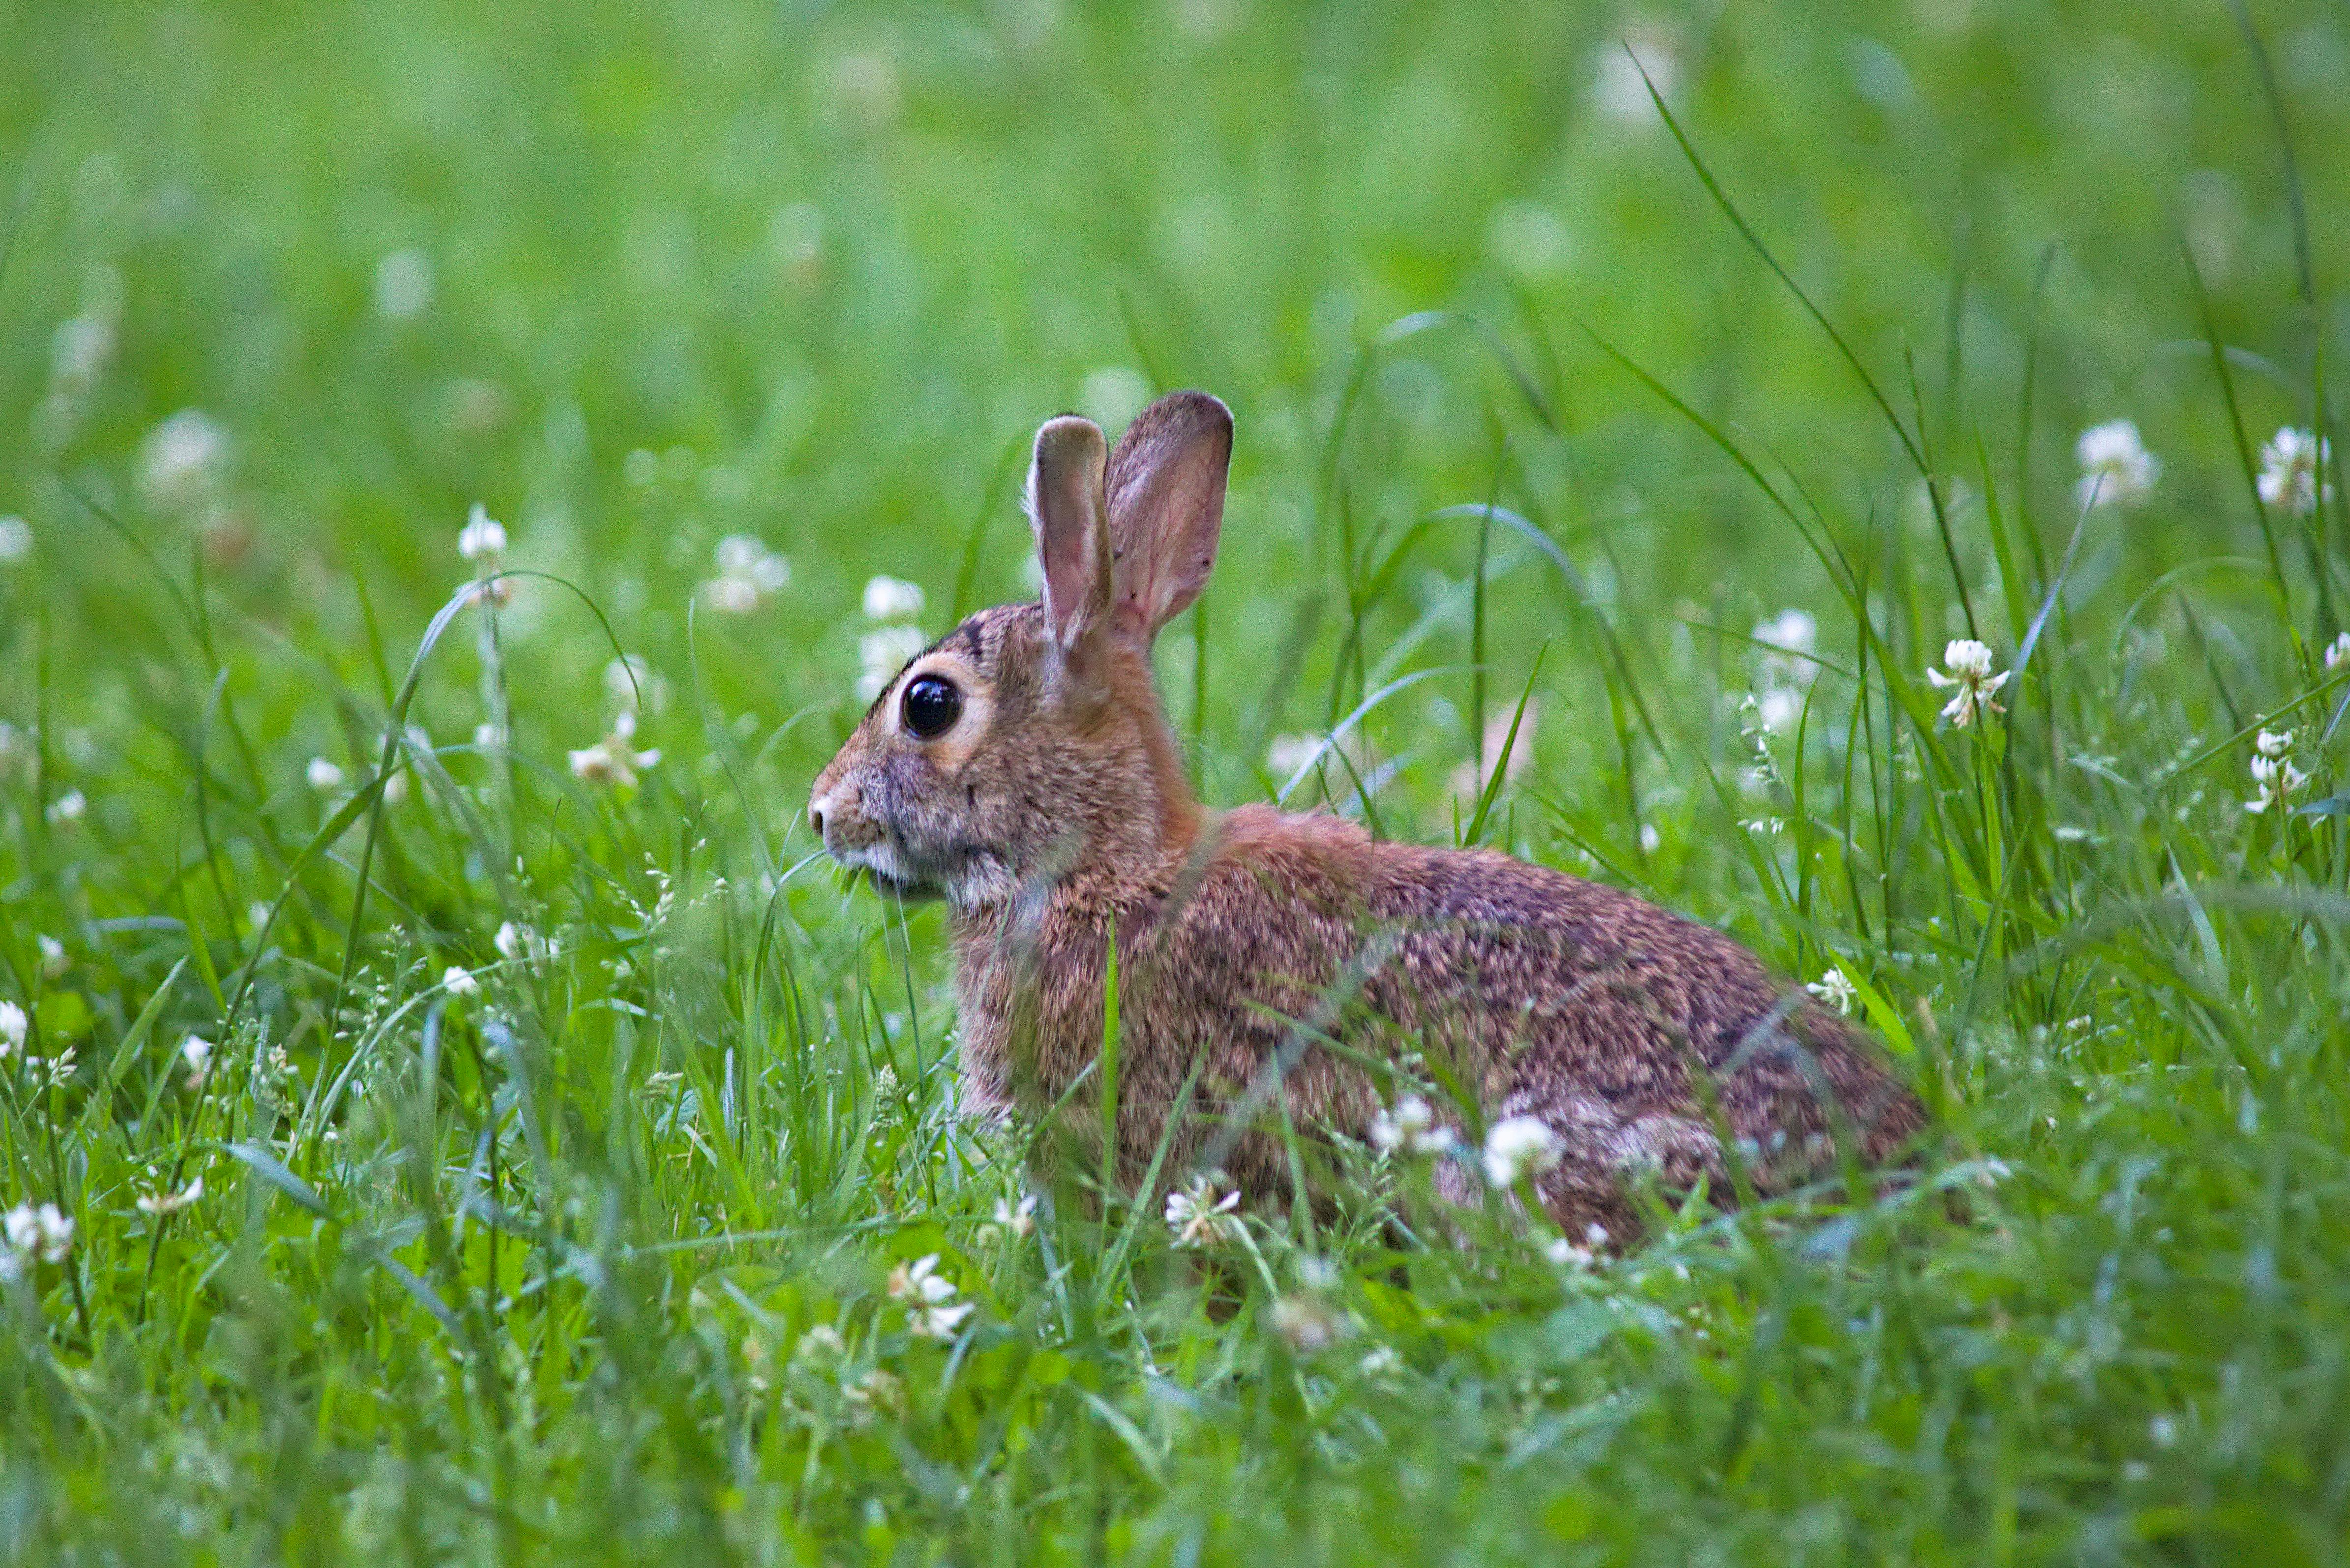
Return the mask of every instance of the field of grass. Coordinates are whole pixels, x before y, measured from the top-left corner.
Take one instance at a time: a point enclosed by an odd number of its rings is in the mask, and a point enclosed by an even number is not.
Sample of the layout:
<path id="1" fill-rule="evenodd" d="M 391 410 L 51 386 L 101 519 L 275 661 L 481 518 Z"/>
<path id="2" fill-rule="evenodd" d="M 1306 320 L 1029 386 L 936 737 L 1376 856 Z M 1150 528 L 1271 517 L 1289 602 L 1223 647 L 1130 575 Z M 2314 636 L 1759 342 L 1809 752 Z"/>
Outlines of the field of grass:
<path id="1" fill-rule="evenodd" d="M 1611 7 L 1024 1 L 16 4 L 0 28 L 0 1551 L 5 1563 L 2338 1563 L 2350 1556 L 2350 485 L 2278 433 L 2333 428 L 2350 358 L 2350 9 L 2328 1 L 1767 0 Z M 1912 1181 L 1724 1213 L 1690 1200 L 1623 1257 L 1565 1255 L 1498 1210 L 1433 1216 L 1424 1164 L 1351 1153 L 1328 1210 L 1260 1208 L 1187 1247 L 1147 1194 L 1024 1184 L 1022 1136 L 959 1120 L 941 918 L 843 885 L 804 824 L 807 784 L 858 717 L 863 670 L 1027 584 L 1017 469 L 1036 422 L 1074 406 L 1114 425 L 1157 391 L 1200 385 L 1232 403 L 1240 431 L 1221 572 L 1160 646 L 1161 680 L 1210 803 L 1319 800 L 1398 837 L 1490 842 L 1719 922 L 1870 1020 L 1935 1116 Z M 1529 718 L 1489 813 L 1466 800 L 1487 719 Z M 1959 639 L 1987 645 L 1996 712 L 1944 685 Z"/>

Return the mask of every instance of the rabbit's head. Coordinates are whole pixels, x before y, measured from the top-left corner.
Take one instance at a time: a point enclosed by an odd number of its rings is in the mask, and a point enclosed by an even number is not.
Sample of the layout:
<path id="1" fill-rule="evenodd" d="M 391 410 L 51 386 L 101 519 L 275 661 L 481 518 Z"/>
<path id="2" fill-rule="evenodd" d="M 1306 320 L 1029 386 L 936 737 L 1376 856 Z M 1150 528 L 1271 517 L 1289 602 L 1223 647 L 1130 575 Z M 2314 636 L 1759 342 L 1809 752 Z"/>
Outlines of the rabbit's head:
<path id="1" fill-rule="evenodd" d="M 837 861 L 866 870 L 882 889 L 909 897 L 942 896 L 962 909 L 1003 903 L 1018 889 L 1079 872 L 1139 877 L 1191 842 L 1199 816 L 1150 676 L 1149 648 L 1161 628 L 1196 598 L 1212 566 L 1221 524 L 1232 438 L 1232 418 L 1222 401 L 1198 391 L 1163 397 L 1135 420 L 1111 453 L 1097 425 L 1075 415 L 1050 420 L 1037 432 L 1027 493 L 1043 584 L 1040 601 L 983 609 L 907 663 L 813 786 L 809 821 Z"/>

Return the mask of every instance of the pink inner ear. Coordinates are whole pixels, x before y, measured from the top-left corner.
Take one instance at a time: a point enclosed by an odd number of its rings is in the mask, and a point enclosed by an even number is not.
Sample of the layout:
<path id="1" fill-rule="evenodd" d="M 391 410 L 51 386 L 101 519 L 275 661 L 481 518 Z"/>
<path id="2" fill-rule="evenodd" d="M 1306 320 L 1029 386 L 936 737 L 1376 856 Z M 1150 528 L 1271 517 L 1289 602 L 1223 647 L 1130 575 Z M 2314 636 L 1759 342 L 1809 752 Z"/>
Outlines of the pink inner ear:
<path id="1" fill-rule="evenodd" d="M 1231 415 L 1220 401 L 1201 392 L 1170 393 L 1139 416 L 1122 438 L 1109 466 L 1110 527 L 1118 547 L 1117 568 L 1120 619 L 1145 636 L 1152 636 L 1198 596 L 1212 566 L 1220 532 L 1231 446 Z"/>
<path id="2" fill-rule="evenodd" d="M 1096 558 L 1107 536 L 1103 492 L 1105 455 L 1101 431 L 1087 420 L 1066 416 L 1047 422 L 1038 432 L 1029 484 L 1029 504 L 1038 548 L 1047 619 L 1056 641 L 1068 646 L 1095 613 L 1096 597 L 1107 598 L 1107 563 Z"/>

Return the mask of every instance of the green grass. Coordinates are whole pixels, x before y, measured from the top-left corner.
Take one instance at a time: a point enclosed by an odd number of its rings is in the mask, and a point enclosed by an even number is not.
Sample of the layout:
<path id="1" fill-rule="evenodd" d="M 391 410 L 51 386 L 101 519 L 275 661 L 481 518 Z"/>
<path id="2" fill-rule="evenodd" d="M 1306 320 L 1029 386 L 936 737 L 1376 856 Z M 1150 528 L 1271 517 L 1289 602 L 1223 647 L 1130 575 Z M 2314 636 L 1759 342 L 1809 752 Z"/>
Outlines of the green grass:
<path id="1" fill-rule="evenodd" d="M 2350 856 L 2343 823 L 2350 508 L 2262 506 L 2253 482 L 2271 431 L 2331 422 L 2350 352 L 2335 263 L 2350 235 L 2350 15 L 2336 4 L 2253 4 L 2275 85 L 2227 7 L 1958 0 L 1658 8 L 980 5 L 133 5 L 0 7 L 0 161 L 11 188 L 0 289 L 0 504 L 33 547 L 0 571 L 0 997 L 30 1010 L 26 1049 L 0 1068 L 0 1207 L 56 1202 L 72 1244 L 0 1292 L 0 1557 L 11 1562 L 2338 1562 L 2350 1555 Z M 1212 803 L 1277 793 L 1310 738 L 1362 715 L 1297 786 L 1406 837 L 1476 836 L 1723 923 L 1801 979 L 1840 968 L 1937 1117 L 1914 1184 L 1880 1196 L 1840 1184 L 1735 1216 L 1689 1204 L 1627 1257 L 1565 1267 L 1500 1213 L 1431 1214 L 1425 1171 L 1356 1159 L 1326 1214 L 1263 1210 L 1207 1252 L 1176 1248 L 1157 1208 L 1075 1177 L 1018 1232 L 1022 1141 L 959 1120 L 941 920 L 840 887 L 800 820 L 808 782 L 856 718 L 861 585 L 884 571 L 926 589 L 925 629 L 1024 588 L 1015 462 L 1037 421 L 1073 404 L 1111 420 L 1180 384 L 1227 397 L 1240 431 L 1223 563 L 1201 609 L 1161 645 L 1162 681 Z M 2130 418 L 2164 465 L 2142 504 L 2077 510 L 2074 437 Z M 631 787 L 572 776 L 614 713 L 606 665 L 641 658 L 650 763 Z M 1988 722 L 1954 728 L 1925 671 L 1970 633 L 2014 676 Z M 506 524 L 513 602 L 449 612 L 473 504 Z M 787 556 L 791 580 L 739 616 L 696 592 L 730 534 Z M 890 1271 L 926 1255 L 974 1308 L 943 1341 L 912 1334 Z M 2257 732 L 2288 725 L 2300 811 L 2247 814 Z M 1482 796 L 1447 784 L 1525 691 L 1517 773 Z M 159 474 L 154 431 L 192 408 L 223 438 L 209 460 Z M 1633 100 L 1607 50 L 1630 31 L 1693 150 Z M 1790 606 L 1817 618 L 1817 679 L 1755 631 Z M 389 734 L 406 796 L 375 798 Z M 184 1039 L 219 1043 L 191 1087 Z"/>

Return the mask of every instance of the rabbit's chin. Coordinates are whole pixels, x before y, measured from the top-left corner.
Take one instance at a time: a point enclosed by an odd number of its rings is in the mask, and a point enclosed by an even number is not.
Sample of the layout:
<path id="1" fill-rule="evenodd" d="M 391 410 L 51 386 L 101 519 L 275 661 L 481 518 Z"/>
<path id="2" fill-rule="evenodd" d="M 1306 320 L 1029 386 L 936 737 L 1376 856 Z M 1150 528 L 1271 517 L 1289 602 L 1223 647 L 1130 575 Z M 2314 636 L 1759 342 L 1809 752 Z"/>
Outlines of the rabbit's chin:
<path id="1" fill-rule="evenodd" d="M 1013 888 L 1010 876 L 1000 857 L 983 850 L 967 850 L 950 857 L 948 864 L 917 867 L 910 858 L 886 843 L 874 845 L 837 858 L 859 874 L 882 896 L 908 902 L 945 900 L 959 909 L 972 909 L 1009 898 Z"/>

